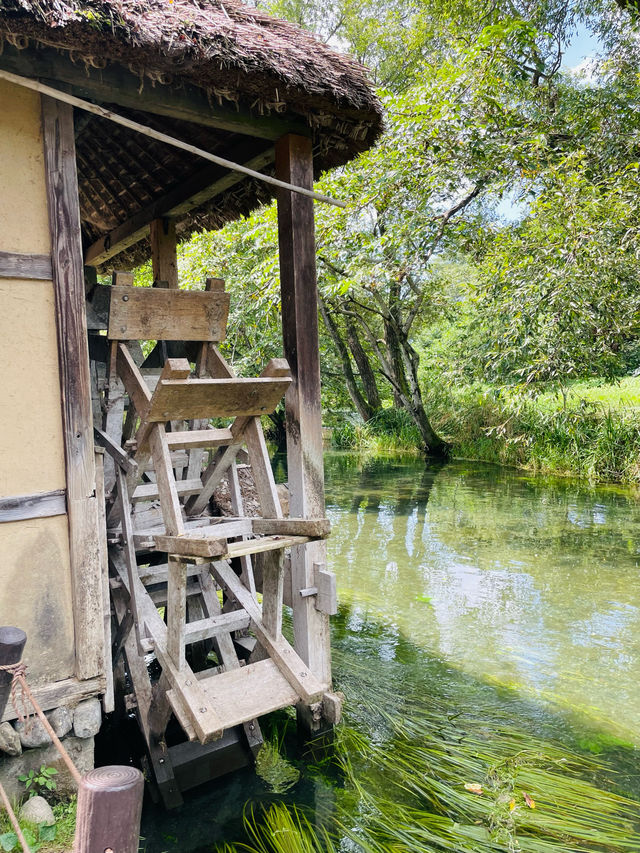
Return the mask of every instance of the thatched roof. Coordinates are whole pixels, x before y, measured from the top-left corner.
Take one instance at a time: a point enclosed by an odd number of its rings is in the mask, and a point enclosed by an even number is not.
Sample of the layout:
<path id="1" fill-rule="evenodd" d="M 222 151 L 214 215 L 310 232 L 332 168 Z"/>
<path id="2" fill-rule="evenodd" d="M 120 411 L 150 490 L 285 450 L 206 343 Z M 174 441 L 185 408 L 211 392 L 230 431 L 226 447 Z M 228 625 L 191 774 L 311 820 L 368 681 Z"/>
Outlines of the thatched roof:
<path id="1" fill-rule="evenodd" d="M 140 109 L 126 113 L 166 131 L 234 160 L 260 153 L 255 141 L 239 135 L 145 113 L 144 93 L 155 86 L 174 91 L 188 84 L 206 92 L 212 104 L 241 108 L 255 116 L 273 116 L 303 123 L 311 129 L 314 145 L 314 165 L 317 173 L 345 162 L 372 145 L 382 128 L 381 107 L 361 66 L 323 44 L 307 32 L 233 0 L 16 0 L 0 0 L 0 34 L 5 50 L 41 56 L 52 49 L 74 61 L 81 86 L 83 74 L 100 74 L 95 69 L 123 68 L 137 76 L 140 84 Z M 82 212 L 85 244 L 92 243 L 176 183 L 203 168 L 203 162 L 117 129 L 96 117 L 79 124 L 77 139 Z M 215 200 L 177 219 L 183 236 L 196 229 L 216 227 L 271 197 L 268 188 L 246 179 Z M 130 260 L 140 259 L 141 249 L 137 245 Z"/>

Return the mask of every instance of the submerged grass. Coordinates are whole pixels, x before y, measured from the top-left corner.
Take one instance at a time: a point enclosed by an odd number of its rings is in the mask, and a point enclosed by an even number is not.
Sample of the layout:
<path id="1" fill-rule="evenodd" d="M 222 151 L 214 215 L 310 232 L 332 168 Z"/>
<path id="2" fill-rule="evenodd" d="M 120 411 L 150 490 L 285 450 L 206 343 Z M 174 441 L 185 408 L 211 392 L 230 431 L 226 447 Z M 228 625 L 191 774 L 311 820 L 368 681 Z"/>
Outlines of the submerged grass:
<path id="1" fill-rule="evenodd" d="M 303 772 L 332 789 L 333 812 L 320 830 L 290 801 L 245 814 L 250 841 L 221 848 L 226 853 L 236 850 L 270 853 L 361 851 L 368 853 L 549 853 L 629 853 L 640 850 L 637 803 L 615 791 L 615 775 L 605 761 L 578 752 L 525 730 L 509 719 L 509 708 L 453 707 L 450 699 L 435 696 L 423 677 L 414 677 L 408 667 L 400 696 L 396 681 L 368 656 L 344 652 L 338 647 L 335 661 L 339 684 L 349 697 L 345 722 L 337 731 L 332 761 L 308 764 Z"/>

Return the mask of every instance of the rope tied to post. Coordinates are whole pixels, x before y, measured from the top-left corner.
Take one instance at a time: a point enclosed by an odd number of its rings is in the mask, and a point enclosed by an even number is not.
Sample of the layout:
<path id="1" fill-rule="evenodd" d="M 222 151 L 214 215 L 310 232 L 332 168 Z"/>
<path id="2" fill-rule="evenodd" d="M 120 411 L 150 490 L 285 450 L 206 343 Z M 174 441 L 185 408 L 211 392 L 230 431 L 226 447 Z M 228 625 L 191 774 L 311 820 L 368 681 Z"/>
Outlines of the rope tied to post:
<path id="1" fill-rule="evenodd" d="M 29 719 L 28 700 L 26 688 L 26 665 L 22 662 L 18 662 L 13 664 L 0 665 L 0 672 L 5 672 L 12 677 L 10 689 L 10 696 L 12 704 L 20 722 L 26 722 L 29 727 Z"/>

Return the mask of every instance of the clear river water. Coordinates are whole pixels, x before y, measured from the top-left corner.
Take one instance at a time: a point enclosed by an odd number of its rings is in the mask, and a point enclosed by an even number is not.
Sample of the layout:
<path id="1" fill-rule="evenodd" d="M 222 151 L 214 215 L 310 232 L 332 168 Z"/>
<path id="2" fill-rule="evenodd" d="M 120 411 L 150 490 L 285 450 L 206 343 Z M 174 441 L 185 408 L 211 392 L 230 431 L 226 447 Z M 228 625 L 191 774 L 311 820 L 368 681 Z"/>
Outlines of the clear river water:
<path id="1" fill-rule="evenodd" d="M 640 777 L 636 768 L 640 738 L 640 495 L 636 489 L 541 477 L 478 463 L 457 461 L 428 469 L 420 459 L 328 453 L 325 460 L 328 515 L 333 525 L 328 545 L 329 566 L 337 575 L 341 607 L 333 628 L 338 686 L 345 691 L 352 719 L 366 730 L 366 685 L 351 676 L 363 667 L 396 698 L 415 688 L 416 679 L 454 714 L 481 705 L 485 716 L 590 755 L 601 754 L 617 769 L 616 787 L 637 798 L 640 794 Z M 331 799 L 326 783 L 303 771 L 299 783 L 282 795 L 248 769 L 190 794 L 181 812 L 167 814 L 149 806 L 142 821 L 146 853 L 179 850 L 194 853 L 213 849 L 214 842 L 241 840 L 244 806 L 285 800 L 320 812 Z"/>

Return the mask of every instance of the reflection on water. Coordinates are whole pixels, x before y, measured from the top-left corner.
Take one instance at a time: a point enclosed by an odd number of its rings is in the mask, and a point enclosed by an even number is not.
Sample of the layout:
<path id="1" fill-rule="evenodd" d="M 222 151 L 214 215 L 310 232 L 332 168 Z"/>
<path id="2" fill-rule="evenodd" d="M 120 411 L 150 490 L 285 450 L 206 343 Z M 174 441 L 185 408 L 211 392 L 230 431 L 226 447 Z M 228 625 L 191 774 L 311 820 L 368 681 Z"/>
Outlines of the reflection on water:
<path id="1" fill-rule="evenodd" d="M 606 762 L 595 782 L 640 798 L 636 752 L 607 734 L 640 746 L 640 662 L 639 631 L 640 583 L 635 532 L 640 519 L 640 505 L 632 489 L 593 487 L 566 480 L 539 479 L 477 463 L 453 463 L 428 471 L 420 461 L 330 454 L 326 456 L 327 507 L 334 528 L 328 546 L 330 567 L 337 573 L 341 607 L 332 624 L 335 682 L 347 694 L 345 732 L 358 731 L 393 755 L 397 746 L 388 721 L 401 720 L 425 742 L 424 721 L 415 716 L 416 698 L 430 706 L 435 726 L 459 726 L 460 744 L 472 733 L 493 745 L 505 729 L 513 734 L 512 751 L 520 752 L 519 738 L 550 740 L 580 751 L 603 751 Z M 321 771 L 295 750 L 295 727 L 286 728 L 286 714 L 267 717 L 263 729 L 283 742 L 283 731 L 289 732 L 285 751 L 301 772 L 300 782 L 284 795 L 277 795 L 249 768 L 187 793 L 183 809 L 171 813 L 146 805 L 143 819 L 144 853 L 210 853 L 217 841 L 243 841 L 242 812 L 278 801 L 303 807 L 317 825 L 323 825 L 341 802 L 355 825 L 366 823 L 367 809 L 342 783 L 331 763 Z M 355 780 L 384 797 L 389 796 L 389 776 L 357 746 L 348 752 Z M 559 853 L 568 846 L 546 847 Z M 439 780 L 443 767 L 432 767 Z"/>
<path id="2" fill-rule="evenodd" d="M 592 488 L 567 480 L 536 479 L 519 472 L 473 463 L 456 462 L 430 471 L 418 460 L 393 461 L 330 453 L 326 459 L 328 513 L 334 527 L 329 543 L 329 563 L 337 575 L 340 594 L 351 602 L 351 628 L 365 614 L 382 619 L 420 647 L 478 678 L 517 688 L 527 696 L 586 714 L 591 723 L 640 745 L 640 576 L 636 533 L 640 520 L 640 504 L 634 491 L 617 488 Z M 378 653 L 393 655 L 392 643 Z"/>

